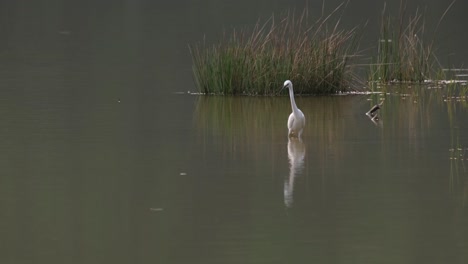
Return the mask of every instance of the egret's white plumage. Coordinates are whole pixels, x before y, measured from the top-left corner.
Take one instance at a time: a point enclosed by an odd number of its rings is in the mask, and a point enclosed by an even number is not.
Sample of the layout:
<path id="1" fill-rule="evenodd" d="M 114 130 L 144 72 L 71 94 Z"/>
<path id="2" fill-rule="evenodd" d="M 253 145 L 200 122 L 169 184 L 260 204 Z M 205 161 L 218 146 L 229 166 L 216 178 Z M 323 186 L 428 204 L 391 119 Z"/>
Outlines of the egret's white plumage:
<path id="1" fill-rule="evenodd" d="M 289 137 L 295 137 L 300 138 L 303 131 L 303 129 L 305 125 L 305 117 L 301 110 L 298 108 L 295 102 L 292 82 L 290 80 L 286 80 L 284 83 L 283 89 L 285 88 L 289 89 L 289 94 L 291 103 L 292 111 L 292 112 L 289 117 L 288 120 L 287 126 L 289 131 L 288 133 Z"/>

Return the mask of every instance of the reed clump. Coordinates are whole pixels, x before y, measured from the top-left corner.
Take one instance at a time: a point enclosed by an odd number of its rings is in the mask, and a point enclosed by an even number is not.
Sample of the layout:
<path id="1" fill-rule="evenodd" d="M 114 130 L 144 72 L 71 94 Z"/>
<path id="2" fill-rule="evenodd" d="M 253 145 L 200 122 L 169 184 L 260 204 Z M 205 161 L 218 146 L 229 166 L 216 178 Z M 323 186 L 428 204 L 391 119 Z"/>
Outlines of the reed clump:
<path id="1" fill-rule="evenodd" d="M 406 16 L 406 3 L 402 1 L 400 7 L 399 15 L 396 18 L 387 13 L 385 5 L 381 14 L 380 31 L 380 35 L 377 47 L 377 54 L 370 68 L 369 80 L 372 82 L 383 83 L 396 83 L 400 82 L 409 83 L 421 83 L 430 81 L 437 77 L 441 78 L 442 69 L 435 55 L 435 37 L 438 26 L 447 12 L 454 3 L 452 2 L 441 17 L 435 29 L 432 33 L 432 37 L 428 37 L 428 31 L 425 23 L 424 14 L 417 10 L 414 15 Z"/>
<path id="2" fill-rule="evenodd" d="M 345 30 L 340 28 L 340 18 L 338 14 L 341 5 L 327 16 L 323 16 L 314 22 L 310 24 L 307 11 L 298 16 L 291 12 L 280 18 L 273 16 L 264 23 L 257 23 L 253 29 L 236 30 L 224 35 L 220 42 L 210 46 L 204 42 L 190 47 L 193 63 L 193 73 L 196 85 L 201 93 L 208 94 L 217 94 L 274 95 L 278 93 L 285 80 L 289 79 L 293 81 L 296 94 L 328 94 L 346 91 L 355 78 L 349 62 L 357 53 L 357 39 L 356 28 Z"/>

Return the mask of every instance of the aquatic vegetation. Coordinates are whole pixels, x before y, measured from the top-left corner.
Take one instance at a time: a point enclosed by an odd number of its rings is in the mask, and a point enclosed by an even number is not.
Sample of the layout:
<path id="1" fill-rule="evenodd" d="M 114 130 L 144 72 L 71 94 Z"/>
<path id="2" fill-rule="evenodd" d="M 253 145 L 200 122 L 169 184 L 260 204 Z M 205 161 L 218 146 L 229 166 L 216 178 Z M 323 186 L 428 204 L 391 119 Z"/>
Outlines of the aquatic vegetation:
<path id="1" fill-rule="evenodd" d="M 332 12 L 328 15 L 323 15 L 311 24 L 306 10 L 299 16 L 292 12 L 278 18 L 273 16 L 264 23 L 258 22 L 253 29 L 233 30 L 222 38 L 218 43 L 211 46 L 204 42 L 190 46 L 193 63 L 193 73 L 196 85 L 201 93 L 212 94 L 277 95 L 285 79 L 289 79 L 294 83 L 298 94 L 329 94 L 347 90 L 355 78 L 349 60 L 356 56 L 358 44 L 356 28 L 345 30 L 340 28 L 340 17 L 338 13 L 345 4 L 341 4 Z"/>
<path id="2" fill-rule="evenodd" d="M 323 15 L 311 23 L 306 9 L 301 15 L 289 12 L 278 18 L 273 15 L 264 23 L 259 22 L 251 29 L 247 28 L 225 32 L 217 43 L 209 44 L 204 41 L 189 47 L 193 63 L 193 74 L 195 83 L 200 93 L 204 94 L 259 95 L 277 95 L 284 80 L 290 79 L 295 85 L 295 94 L 333 94 L 357 89 L 355 84 L 362 83 L 367 73 L 369 88 L 373 90 L 373 84 L 405 83 L 438 84 L 439 80 L 447 80 L 448 76 L 436 57 L 436 46 L 435 39 L 439 25 L 455 2 L 451 2 L 441 16 L 434 30 L 429 30 L 425 22 L 425 14 L 418 9 L 411 15 L 407 15 L 406 3 L 402 0 L 398 16 L 389 15 L 385 4 L 380 17 L 380 32 L 374 55 L 365 59 L 372 62 L 363 64 L 360 49 L 360 31 L 358 26 L 350 29 L 342 29 L 341 16 L 346 3 L 340 5 L 328 15 Z M 367 72 L 362 72 L 363 65 L 367 68 Z"/>
<path id="3" fill-rule="evenodd" d="M 402 2 L 400 8 L 399 17 L 395 18 L 388 14 L 385 5 L 381 15 L 380 30 L 380 35 L 377 47 L 377 54 L 370 66 L 369 73 L 369 81 L 381 83 L 400 82 L 422 83 L 428 80 L 432 80 L 437 76 L 438 79 L 443 79 L 443 71 L 435 55 L 435 46 L 434 37 L 437 31 L 438 26 L 454 2 L 450 4 L 441 17 L 431 39 L 427 37 L 428 32 L 425 23 L 424 14 L 417 10 L 414 15 L 406 17 L 406 3 Z"/>

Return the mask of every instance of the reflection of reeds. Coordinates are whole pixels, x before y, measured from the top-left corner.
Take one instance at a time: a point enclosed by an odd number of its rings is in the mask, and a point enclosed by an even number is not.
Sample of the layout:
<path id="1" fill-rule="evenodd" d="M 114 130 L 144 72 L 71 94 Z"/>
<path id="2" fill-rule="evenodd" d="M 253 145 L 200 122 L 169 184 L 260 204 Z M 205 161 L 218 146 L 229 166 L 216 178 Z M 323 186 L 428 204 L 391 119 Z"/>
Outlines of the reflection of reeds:
<path id="1" fill-rule="evenodd" d="M 452 188 L 454 183 L 459 181 L 458 177 L 460 173 L 460 171 L 466 172 L 465 164 L 464 162 L 468 159 L 466 155 L 468 148 L 464 148 L 463 146 L 459 145 L 459 141 L 455 142 L 454 141 L 452 137 L 452 146 L 454 146 L 455 147 L 449 149 L 450 154 L 451 166 L 451 186 Z"/>
<path id="2" fill-rule="evenodd" d="M 380 94 L 374 94 L 369 106 L 379 103 L 385 99 L 385 103 L 380 111 L 380 114 L 384 122 L 394 124 L 394 127 L 386 129 L 386 133 L 398 134 L 399 133 L 408 133 L 401 128 L 408 127 L 410 132 L 409 139 L 413 139 L 416 143 L 420 139 L 425 137 L 427 131 L 424 129 L 415 129 L 421 127 L 430 127 L 432 121 L 433 121 L 431 109 L 433 109 L 430 105 L 437 102 L 442 102 L 441 95 L 428 90 L 426 86 L 403 84 L 396 85 L 379 85 L 377 90 L 381 92 Z"/>
<path id="3" fill-rule="evenodd" d="M 468 200 L 468 172 L 466 167 L 466 163 L 468 160 L 468 147 L 465 146 L 467 142 L 461 142 L 460 137 L 459 122 L 456 115 L 459 110 L 458 108 L 461 102 L 461 107 L 466 110 L 467 108 L 466 97 L 464 100 L 460 100 L 460 96 L 455 96 L 459 91 L 460 85 L 456 83 L 447 85 L 447 96 L 445 100 L 447 104 L 447 113 L 450 126 L 450 142 L 449 155 L 450 163 L 449 186 L 450 191 L 458 203 L 460 203 L 463 208 Z M 465 122 L 465 120 L 460 122 Z"/>
<path id="4" fill-rule="evenodd" d="M 453 82 L 451 83 L 445 83 L 441 84 L 445 89 L 445 101 L 448 102 L 454 102 L 461 103 L 462 106 L 468 106 L 467 100 L 468 98 L 468 87 L 465 83 L 461 83 Z"/>
<path id="5" fill-rule="evenodd" d="M 333 22 L 333 18 L 343 5 L 342 4 L 329 15 L 321 17 L 314 23 L 310 23 L 306 10 L 300 16 L 290 13 L 278 19 L 273 16 L 266 22 L 262 24 L 258 23 L 252 30 L 234 30 L 217 44 L 210 46 L 205 43 L 198 44 L 190 47 L 193 61 L 193 71 L 196 85 L 201 93 L 227 94 L 274 95 L 286 79 L 292 80 L 295 86 L 295 91 L 300 94 L 334 93 L 346 90 L 353 78 L 348 63 L 349 59 L 356 55 L 357 45 L 354 29 L 348 30 L 340 29 L 340 18 Z"/>
<path id="6" fill-rule="evenodd" d="M 285 97 L 232 97 L 200 96 L 198 100 L 195 113 L 195 119 L 196 125 L 200 131 L 199 135 L 203 138 L 219 139 L 222 143 L 222 149 L 228 152 L 232 155 L 236 155 L 236 150 L 254 151 L 258 148 L 265 148 L 264 142 L 287 142 L 287 130 L 286 123 L 291 110 L 289 98 Z M 346 108 L 351 107 L 351 98 L 333 97 L 300 97 L 295 100 L 306 116 L 306 125 L 303 136 L 305 142 L 317 144 L 319 149 L 336 151 L 336 155 L 341 152 L 340 146 L 333 143 L 345 137 L 345 130 L 343 122 L 336 122 L 342 115 Z"/>
<path id="7" fill-rule="evenodd" d="M 198 98 L 195 113 L 196 126 L 200 129 L 200 135 L 210 137 L 215 139 L 218 138 L 222 141 L 223 149 L 231 153 L 235 153 L 238 148 L 255 148 L 255 142 L 258 142 L 265 138 L 274 140 L 280 138 L 281 133 L 279 123 L 275 122 L 278 116 L 282 115 L 286 116 L 286 113 L 281 113 L 281 106 L 285 106 L 286 101 L 276 98 L 246 97 L 230 97 L 202 96 Z"/>
<path id="8" fill-rule="evenodd" d="M 387 123 L 392 123 L 394 127 L 387 126 L 383 133 L 389 133 L 394 136 L 403 133 L 411 140 L 411 144 L 415 150 L 420 149 L 419 143 L 426 135 L 429 129 L 433 126 L 434 116 L 443 111 L 432 111 L 434 103 L 442 109 L 446 108 L 450 130 L 450 138 L 449 157 L 450 161 L 449 188 L 453 195 L 464 204 L 468 201 L 468 174 L 466 163 L 468 160 L 468 149 L 465 142 L 460 141 L 459 126 L 460 119 L 456 116 L 462 111 L 466 111 L 468 105 L 461 95 L 466 88 L 463 84 L 458 82 L 448 83 L 441 82 L 428 85 L 406 84 L 385 85 L 373 84 L 374 91 L 379 93 L 372 94 L 370 100 L 369 107 L 378 103 L 382 100 L 386 100 L 380 112 L 381 118 Z M 402 129 L 406 127 L 410 129 Z"/>
<path id="9" fill-rule="evenodd" d="M 454 83 L 443 84 L 445 89 L 445 97 L 444 101 L 446 102 L 448 118 L 450 126 L 451 145 L 449 149 L 450 157 L 450 171 L 449 186 L 451 192 L 456 196 L 462 196 L 457 198 L 462 204 L 463 207 L 467 199 L 468 191 L 468 174 L 466 169 L 465 162 L 468 161 L 467 148 L 462 145 L 463 144 L 460 140 L 459 130 L 457 128 L 457 122 L 456 113 L 460 110 L 457 108 L 467 109 L 468 105 L 467 101 L 466 86 L 461 83 L 454 82 Z"/>
<path id="10" fill-rule="evenodd" d="M 450 190 L 455 196 L 459 196 L 457 200 L 461 201 L 463 208 L 465 205 L 467 200 L 468 192 L 468 177 L 466 165 L 466 161 L 468 161 L 468 148 L 462 146 L 459 141 L 459 135 L 454 136 L 452 131 L 452 148 L 449 149 L 450 157 L 450 171 L 449 186 Z"/>
<path id="11" fill-rule="evenodd" d="M 450 140 L 449 152 L 448 156 L 450 167 L 444 176 L 447 180 L 447 184 L 452 196 L 461 207 L 467 206 L 468 198 L 468 169 L 466 165 L 468 161 L 468 148 L 463 140 L 465 137 L 460 134 L 460 122 L 465 123 L 465 120 L 460 120 L 459 116 L 462 111 L 467 112 L 466 102 L 455 97 L 446 96 L 450 92 L 458 94 L 461 84 L 459 83 L 436 83 L 428 85 L 406 84 L 384 85 L 374 83 L 374 91 L 379 93 L 375 93 L 370 96 L 369 108 L 382 100 L 386 100 L 379 114 L 386 124 L 392 124 L 382 129 L 384 138 L 391 137 L 407 137 L 411 146 L 415 152 L 421 150 L 424 146 L 420 145 L 430 133 L 431 128 L 441 126 L 432 124 L 437 120 L 441 120 L 435 117 L 447 111 L 450 132 L 450 137 L 440 138 L 441 141 Z M 386 140 L 383 145 L 388 144 Z M 434 108 L 435 104 L 439 108 Z"/>
<path id="12" fill-rule="evenodd" d="M 373 146 L 376 155 L 381 155 L 376 160 L 381 167 L 385 168 L 387 160 L 392 160 L 395 156 L 410 157 L 428 157 L 425 151 L 434 149 L 430 146 L 433 139 L 440 140 L 437 144 L 446 141 L 450 152 L 444 152 L 442 158 L 449 159 L 446 164 L 450 164 L 450 168 L 446 167 L 442 172 L 454 198 L 464 204 L 468 201 L 468 172 L 466 166 L 468 151 L 464 135 L 459 135 L 460 122 L 454 104 L 443 103 L 444 90 L 438 88 L 430 89 L 425 86 L 392 85 L 378 88 L 383 93 L 370 95 L 369 106 L 361 96 L 299 97 L 295 100 L 306 116 L 306 125 L 303 136 L 303 140 L 307 153 L 304 162 L 304 175 L 322 172 L 324 184 L 328 176 L 341 177 L 329 172 L 340 166 L 356 155 L 356 149 L 349 146 L 349 140 L 365 132 L 372 139 L 381 139 L 380 147 Z M 248 159 L 271 154 L 272 162 L 280 160 L 286 164 L 285 145 L 288 140 L 286 123 L 291 110 L 289 97 L 266 97 L 198 96 L 194 116 L 194 120 L 198 139 L 207 146 L 212 145 L 228 160 L 234 160 L 242 157 Z M 372 130 L 360 120 L 371 106 L 379 103 L 382 99 L 386 100 L 378 114 L 384 123 L 382 129 Z M 440 129 L 445 127 L 446 118 L 444 118 L 446 105 L 451 134 L 440 138 L 434 138 L 434 128 Z M 365 149 L 369 146 L 364 143 L 358 147 Z M 363 112 L 348 114 L 358 110 Z M 419 160 L 416 166 L 422 166 Z M 381 134 L 376 137 L 375 132 Z"/>

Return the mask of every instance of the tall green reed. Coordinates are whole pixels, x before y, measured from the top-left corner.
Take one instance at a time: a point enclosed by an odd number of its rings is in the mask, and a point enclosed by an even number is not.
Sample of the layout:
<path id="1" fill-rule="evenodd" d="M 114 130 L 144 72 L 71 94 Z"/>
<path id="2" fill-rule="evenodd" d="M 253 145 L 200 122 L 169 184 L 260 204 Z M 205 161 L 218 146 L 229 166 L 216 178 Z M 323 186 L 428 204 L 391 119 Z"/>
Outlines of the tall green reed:
<path id="1" fill-rule="evenodd" d="M 373 82 L 387 83 L 390 82 L 422 82 L 433 79 L 437 76 L 440 77 L 443 72 L 435 54 L 435 37 L 438 27 L 452 5 L 454 1 L 450 4 L 441 17 L 431 37 L 429 39 L 424 16 L 418 8 L 413 15 L 406 16 L 406 2 L 402 1 L 400 5 L 400 9 L 398 17 L 396 18 L 387 13 L 385 4 L 381 15 L 380 28 L 380 35 L 377 47 L 377 54 L 370 68 L 369 80 Z"/>
<path id="2" fill-rule="evenodd" d="M 300 15 L 290 12 L 279 18 L 273 16 L 264 23 L 258 22 L 253 29 L 233 30 L 229 34 L 224 34 L 221 40 L 212 46 L 203 42 L 189 47 L 193 61 L 193 72 L 195 83 L 201 93 L 212 94 L 272 95 L 277 94 L 284 81 L 289 78 L 293 83 L 297 94 L 329 94 L 347 90 L 350 85 L 356 78 L 353 74 L 349 60 L 356 56 L 358 45 L 356 28 L 346 30 L 340 28 L 340 17 L 339 12 L 345 4 L 342 4 L 327 16 L 323 16 L 311 23 L 306 11 Z"/>

